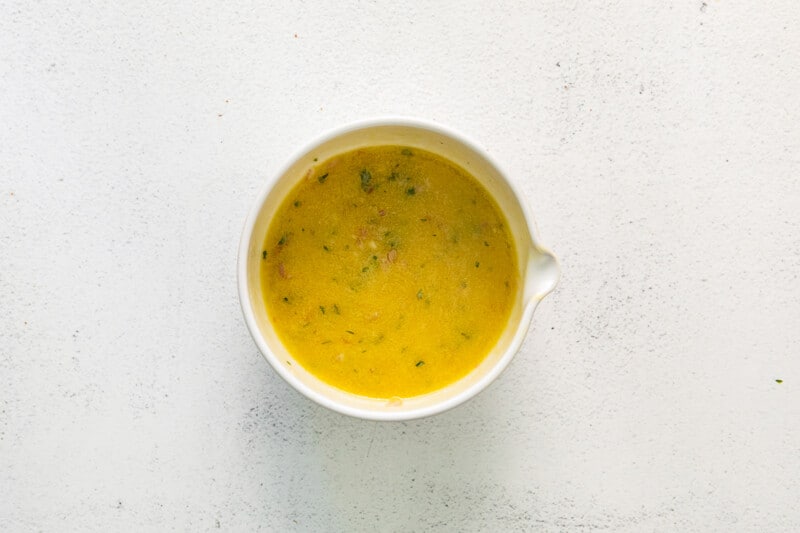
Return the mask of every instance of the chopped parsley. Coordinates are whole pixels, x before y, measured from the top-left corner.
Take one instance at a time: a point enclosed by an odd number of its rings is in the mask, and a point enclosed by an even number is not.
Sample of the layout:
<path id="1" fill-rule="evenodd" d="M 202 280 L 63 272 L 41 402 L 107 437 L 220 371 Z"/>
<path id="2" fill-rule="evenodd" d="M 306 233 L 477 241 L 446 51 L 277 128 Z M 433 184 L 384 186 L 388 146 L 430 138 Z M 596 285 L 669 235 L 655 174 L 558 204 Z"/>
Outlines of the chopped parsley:
<path id="1" fill-rule="evenodd" d="M 365 192 L 368 193 L 372 192 L 373 188 L 371 183 L 372 177 L 371 173 L 368 170 L 364 169 L 360 172 L 361 189 Z"/>

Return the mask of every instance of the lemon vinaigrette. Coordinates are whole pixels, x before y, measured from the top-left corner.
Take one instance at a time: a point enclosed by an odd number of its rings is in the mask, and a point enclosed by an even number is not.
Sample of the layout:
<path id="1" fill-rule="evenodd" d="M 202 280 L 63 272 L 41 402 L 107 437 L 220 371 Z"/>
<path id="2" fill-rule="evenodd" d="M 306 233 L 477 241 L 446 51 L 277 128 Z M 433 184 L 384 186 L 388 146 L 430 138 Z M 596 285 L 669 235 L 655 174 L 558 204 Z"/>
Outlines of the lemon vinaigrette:
<path id="1" fill-rule="evenodd" d="M 299 364 L 323 381 L 350 393 L 375 398 L 409 397 L 436 391 L 460 379 L 480 364 L 495 344 L 509 319 L 519 281 L 516 253 L 506 220 L 489 192 L 463 168 L 432 152 L 395 146 L 377 146 L 350 151 L 315 164 L 286 197 L 271 221 L 261 252 L 261 284 L 268 315 L 281 341 Z"/>

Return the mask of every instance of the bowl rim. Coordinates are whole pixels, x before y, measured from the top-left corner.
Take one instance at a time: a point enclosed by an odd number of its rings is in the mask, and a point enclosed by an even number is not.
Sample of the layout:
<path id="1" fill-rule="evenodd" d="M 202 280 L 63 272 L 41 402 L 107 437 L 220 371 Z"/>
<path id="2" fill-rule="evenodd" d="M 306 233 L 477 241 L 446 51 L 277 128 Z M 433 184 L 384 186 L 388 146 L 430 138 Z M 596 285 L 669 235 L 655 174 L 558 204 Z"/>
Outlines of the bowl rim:
<path id="1" fill-rule="evenodd" d="M 302 156 L 306 155 L 315 148 L 340 136 L 356 131 L 379 127 L 407 127 L 421 129 L 452 138 L 483 158 L 495 168 L 518 202 L 530 235 L 532 247 L 551 256 L 557 265 L 557 260 L 550 250 L 540 244 L 537 229 L 526 199 L 504 168 L 492 157 L 488 151 L 468 136 L 451 128 L 432 121 L 415 117 L 391 115 L 362 119 L 327 130 L 304 144 L 287 158 L 265 182 L 245 220 L 239 244 L 237 262 L 237 277 L 239 301 L 248 330 L 262 355 L 276 372 L 293 388 L 311 400 L 336 412 L 361 419 L 384 421 L 399 421 L 421 418 L 444 412 L 466 402 L 488 387 L 505 369 L 518 351 L 527 333 L 535 309 L 543 297 L 553 289 L 523 303 L 523 309 L 517 329 L 507 349 L 486 374 L 468 388 L 453 396 L 431 405 L 411 410 L 378 411 L 342 404 L 308 386 L 286 368 L 268 346 L 259 329 L 252 306 L 247 281 L 248 253 L 257 218 L 268 196 L 280 179 Z M 552 287 L 558 284 L 557 277 Z"/>

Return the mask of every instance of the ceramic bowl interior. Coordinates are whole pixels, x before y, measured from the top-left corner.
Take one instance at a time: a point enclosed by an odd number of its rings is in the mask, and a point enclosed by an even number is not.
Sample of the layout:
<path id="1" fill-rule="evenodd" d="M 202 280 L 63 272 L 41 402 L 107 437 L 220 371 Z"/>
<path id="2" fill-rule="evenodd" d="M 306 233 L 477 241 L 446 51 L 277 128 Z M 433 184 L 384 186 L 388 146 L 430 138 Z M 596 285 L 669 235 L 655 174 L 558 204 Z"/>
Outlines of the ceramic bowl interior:
<path id="1" fill-rule="evenodd" d="M 532 219 L 520 195 L 485 151 L 460 135 L 437 125 L 409 119 L 385 119 L 354 124 L 327 134 L 296 154 L 267 185 L 246 222 L 239 253 L 239 289 L 242 308 L 247 324 L 256 343 L 267 360 L 284 379 L 306 396 L 336 411 L 361 418 L 383 420 L 401 420 L 421 417 L 444 411 L 469 399 L 483 389 L 502 372 L 521 346 L 537 303 L 556 286 L 560 271 L 554 256 L 537 243 Z M 505 329 L 497 343 L 480 365 L 462 379 L 440 390 L 420 396 L 391 401 L 368 398 L 348 393 L 324 383 L 297 363 L 278 338 L 267 315 L 259 273 L 262 245 L 273 215 L 291 190 L 317 161 L 321 162 L 332 156 L 357 148 L 378 145 L 398 145 L 427 150 L 439 154 L 461 166 L 480 181 L 492 195 L 504 213 L 516 244 L 520 281 L 515 302 Z"/>

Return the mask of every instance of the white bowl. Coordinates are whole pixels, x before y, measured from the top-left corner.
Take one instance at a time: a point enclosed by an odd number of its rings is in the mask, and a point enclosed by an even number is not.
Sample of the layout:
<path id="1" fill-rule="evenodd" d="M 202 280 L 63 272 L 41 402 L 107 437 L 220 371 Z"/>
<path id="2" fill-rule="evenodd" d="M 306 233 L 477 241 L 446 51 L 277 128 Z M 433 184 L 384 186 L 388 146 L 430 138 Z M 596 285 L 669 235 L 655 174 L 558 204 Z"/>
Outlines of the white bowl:
<path id="1" fill-rule="evenodd" d="M 307 397 L 335 411 L 360 418 L 379 420 L 404 420 L 436 414 L 465 402 L 489 385 L 507 366 L 518 350 L 526 334 L 536 306 L 558 283 L 559 269 L 555 257 L 537 243 L 533 220 L 520 193 L 486 151 L 460 134 L 439 125 L 417 119 L 403 118 L 380 118 L 353 123 L 326 133 L 295 154 L 268 182 L 258 198 L 245 223 L 238 256 L 238 280 L 240 301 L 246 323 L 259 349 L 278 374 Z M 261 289 L 260 264 L 263 242 L 272 218 L 286 196 L 314 163 L 356 148 L 377 145 L 398 145 L 427 150 L 439 154 L 468 170 L 492 195 L 506 216 L 517 249 L 520 281 L 515 302 L 505 329 L 497 343 L 480 365 L 459 381 L 429 394 L 392 401 L 369 398 L 348 393 L 321 381 L 297 363 L 278 338 L 268 317 Z"/>

